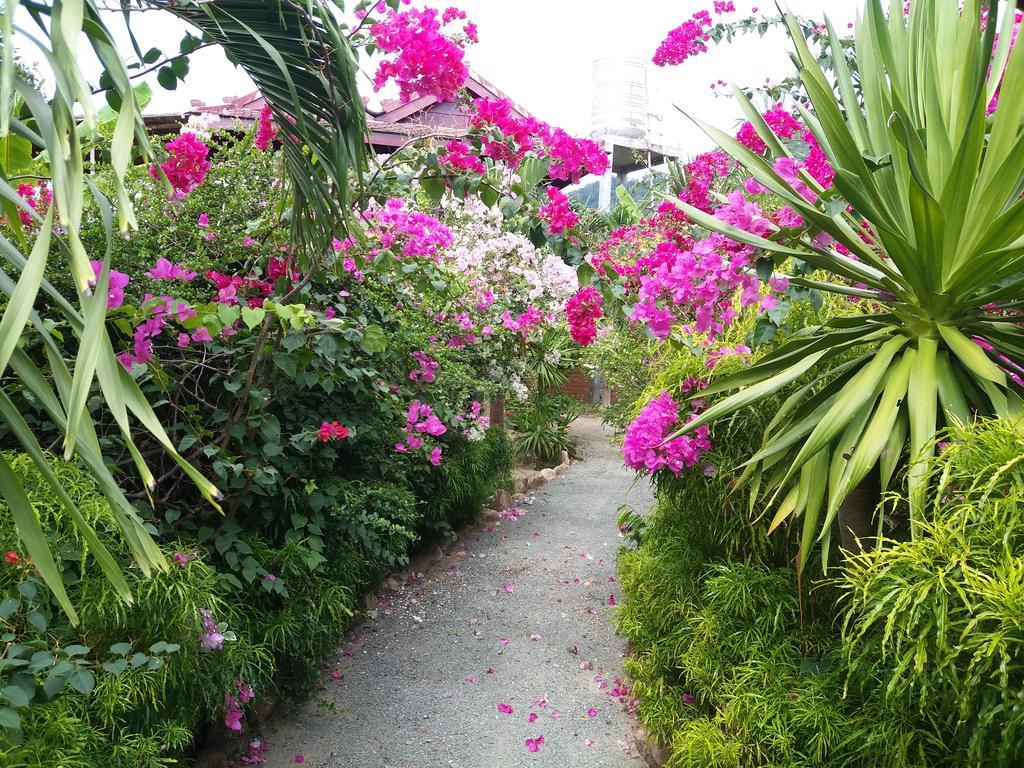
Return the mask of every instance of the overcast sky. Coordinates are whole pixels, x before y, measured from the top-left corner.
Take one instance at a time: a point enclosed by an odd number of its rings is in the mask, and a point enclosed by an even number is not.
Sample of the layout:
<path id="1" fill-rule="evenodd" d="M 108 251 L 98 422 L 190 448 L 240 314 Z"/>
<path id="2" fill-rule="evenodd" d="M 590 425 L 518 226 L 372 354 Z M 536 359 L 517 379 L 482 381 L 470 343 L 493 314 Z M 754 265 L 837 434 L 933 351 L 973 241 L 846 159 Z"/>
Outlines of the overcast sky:
<path id="1" fill-rule="evenodd" d="M 711 0 L 659 0 L 644 2 L 617 0 L 436 0 L 432 5 L 458 4 L 479 27 L 480 44 L 470 47 L 467 58 L 472 68 L 538 117 L 578 135 L 589 135 L 591 124 L 593 59 L 610 54 L 637 54 L 649 60 L 661 39 L 698 9 L 710 8 Z M 733 127 L 738 114 L 730 99 L 716 96 L 709 86 L 720 79 L 748 86 L 779 79 L 791 71 L 786 38 L 777 30 L 762 40 L 753 35 L 716 48 L 675 68 L 649 67 L 650 111 L 665 116 L 660 129 L 666 143 L 693 154 L 707 147 L 708 139 L 673 108 L 676 104 L 722 127 Z M 192 98 L 212 103 L 253 90 L 250 80 L 213 48 L 195 54 L 188 81 L 175 92 L 164 91 L 151 79 L 155 95 L 148 112 L 178 112 L 188 109 Z M 139 13 L 133 26 L 144 50 L 152 45 L 174 53 L 186 27 L 164 12 Z M 789 7 L 795 12 L 819 19 L 828 14 L 838 29 L 844 30 L 862 3 L 858 0 L 790 0 Z M 739 18 L 760 4 L 764 13 L 774 12 L 773 0 L 735 0 Z M 119 14 L 110 15 L 111 28 L 121 27 Z M 32 49 L 22 48 L 29 61 L 40 58 Z M 90 78 L 98 71 L 82 60 Z M 372 94 L 371 83 L 364 79 L 365 93 Z"/>

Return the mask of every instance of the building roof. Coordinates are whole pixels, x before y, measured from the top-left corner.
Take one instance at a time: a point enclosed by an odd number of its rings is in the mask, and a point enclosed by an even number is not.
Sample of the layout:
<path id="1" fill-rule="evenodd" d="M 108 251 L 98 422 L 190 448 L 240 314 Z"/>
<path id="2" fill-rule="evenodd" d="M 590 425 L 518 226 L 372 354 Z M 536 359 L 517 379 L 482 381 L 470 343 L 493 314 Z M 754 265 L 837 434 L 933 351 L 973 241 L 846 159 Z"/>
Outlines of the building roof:
<path id="1" fill-rule="evenodd" d="M 369 130 L 368 143 L 376 152 L 389 153 L 413 140 L 432 135 L 445 140 L 465 136 L 468 131 L 468 112 L 457 102 L 441 102 L 432 96 L 424 96 L 404 103 L 397 100 L 385 100 L 379 110 L 366 107 L 366 117 Z M 193 116 L 203 116 L 211 128 L 232 129 L 242 126 L 246 128 L 256 121 L 266 102 L 257 90 L 241 96 L 227 98 L 220 104 L 206 104 L 199 100 L 192 100 L 190 110 L 180 113 L 146 115 L 144 119 L 150 130 L 156 133 L 176 131 Z M 481 76 L 472 72 L 464 87 L 470 99 L 487 98 L 508 100 L 520 117 L 527 118 L 529 113 Z"/>

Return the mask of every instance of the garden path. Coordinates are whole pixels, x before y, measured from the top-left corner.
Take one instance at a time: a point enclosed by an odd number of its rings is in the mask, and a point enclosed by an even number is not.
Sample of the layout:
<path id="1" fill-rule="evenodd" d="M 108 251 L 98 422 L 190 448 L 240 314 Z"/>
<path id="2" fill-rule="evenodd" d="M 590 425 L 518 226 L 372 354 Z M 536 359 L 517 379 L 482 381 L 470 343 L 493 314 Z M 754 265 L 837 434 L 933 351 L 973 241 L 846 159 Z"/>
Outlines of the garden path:
<path id="1" fill-rule="evenodd" d="M 518 520 L 504 519 L 467 530 L 425 574 L 406 573 L 400 588 L 382 600 L 376 616 L 354 629 L 328 671 L 321 691 L 297 716 L 276 716 L 267 733 L 266 765 L 278 768 L 294 765 L 298 754 L 307 768 L 519 768 L 638 768 L 645 765 L 632 742 L 633 723 L 625 706 L 613 694 L 622 671 L 623 641 L 613 633 L 612 596 L 619 597 L 614 563 L 620 540 L 616 526 L 617 509 L 623 502 L 644 511 L 652 502 L 650 486 L 622 466 L 620 454 L 609 442 L 610 433 L 595 419 L 583 418 L 574 425 L 586 458 L 539 490 Z M 544 736 L 536 753 L 525 740 Z M 511 705 L 512 714 L 499 712 L 498 704 Z"/>

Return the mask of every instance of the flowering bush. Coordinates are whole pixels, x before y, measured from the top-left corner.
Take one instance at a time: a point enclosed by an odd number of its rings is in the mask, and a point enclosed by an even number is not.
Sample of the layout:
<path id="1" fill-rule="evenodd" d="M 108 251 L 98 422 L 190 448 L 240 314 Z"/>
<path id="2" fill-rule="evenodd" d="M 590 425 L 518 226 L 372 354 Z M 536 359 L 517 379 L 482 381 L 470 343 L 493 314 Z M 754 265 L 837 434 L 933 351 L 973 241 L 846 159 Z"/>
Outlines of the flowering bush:
<path id="1" fill-rule="evenodd" d="M 572 297 L 566 304 L 566 315 L 573 340 L 582 346 L 589 346 L 597 338 L 597 321 L 603 314 L 601 306 L 602 302 L 601 295 L 594 286 L 587 286 Z"/>
<path id="2" fill-rule="evenodd" d="M 693 434 L 665 441 L 680 425 L 679 406 L 667 392 L 663 392 L 645 405 L 638 416 L 627 428 L 622 449 L 626 466 L 651 473 L 665 467 L 678 477 L 684 469 L 695 467 L 704 452 L 710 448 L 707 426 L 698 428 Z"/>
<path id="3" fill-rule="evenodd" d="M 169 158 L 160 164 L 159 169 L 152 167 L 148 170 L 154 179 L 159 179 L 162 173 L 170 184 L 177 198 L 183 198 L 203 182 L 211 166 L 208 160 L 209 149 L 195 134 L 185 133 L 165 145 Z"/>
<path id="4" fill-rule="evenodd" d="M 445 28 L 466 20 L 466 14 L 455 8 L 448 8 L 442 14 L 435 8 L 411 9 L 404 10 L 388 9 L 385 19 L 370 25 L 370 32 L 377 47 L 382 53 L 394 55 L 380 63 L 374 77 L 374 89 L 379 91 L 392 79 L 398 85 L 402 101 L 408 101 L 417 96 L 431 95 L 440 101 L 454 101 L 468 76 L 468 69 L 463 61 L 465 44 L 477 42 L 476 26 L 469 22 L 464 23 L 460 32 L 446 32 Z"/>

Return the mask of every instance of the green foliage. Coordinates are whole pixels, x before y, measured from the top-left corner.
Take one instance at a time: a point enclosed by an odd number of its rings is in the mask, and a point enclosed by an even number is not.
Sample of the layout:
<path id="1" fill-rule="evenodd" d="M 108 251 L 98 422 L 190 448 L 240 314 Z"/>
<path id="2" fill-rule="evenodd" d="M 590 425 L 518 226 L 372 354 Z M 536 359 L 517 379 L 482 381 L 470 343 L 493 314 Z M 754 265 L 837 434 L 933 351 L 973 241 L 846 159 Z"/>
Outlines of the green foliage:
<path id="1" fill-rule="evenodd" d="M 416 485 L 421 530 L 428 535 L 452 536 L 454 527 L 474 519 L 484 504 L 499 487 L 511 488 L 511 471 L 513 463 L 513 453 L 507 434 L 500 426 L 488 429 L 482 442 L 461 442 L 441 465 L 440 470 L 424 477 Z"/>
<path id="2" fill-rule="evenodd" d="M 1024 466 L 1024 439 L 1017 425 L 1004 421 L 988 421 L 949 430 L 940 443 L 944 448 L 928 467 L 936 495 L 917 539 L 887 542 L 886 546 L 852 557 L 839 582 L 845 593 L 844 645 L 853 679 L 866 686 L 877 686 L 891 704 L 939 726 L 948 737 L 949 765 L 1016 766 L 1023 748 L 1020 694 L 1024 679 L 1019 660 L 1024 638 L 1020 612 L 1024 601 Z"/>
<path id="3" fill-rule="evenodd" d="M 579 406 L 570 396 L 554 391 L 566 382 L 572 369 L 578 362 L 577 349 L 563 329 L 547 329 L 538 340 L 529 342 L 527 352 L 527 370 L 534 380 L 532 397 L 512 413 L 511 422 L 516 432 L 515 449 L 520 456 L 529 457 L 543 464 L 558 463 L 563 450 L 575 454 L 575 442 L 568 432 L 569 427 L 579 414 Z"/>
<path id="4" fill-rule="evenodd" d="M 744 410 L 714 426 L 712 448 L 703 458 L 717 469 L 711 478 L 700 472 L 656 476 L 658 506 L 641 522 L 629 511 L 621 518 L 630 525 L 627 534 L 638 545 L 620 553 L 619 570 L 625 599 L 617 614 L 618 628 L 634 650 L 626 665 L 639 701 L 638 716 L 645 729 L 669 749 L 671 766 L 719 765 L 741 767 L 932 766 L 943 752 L 920 720 L 903 715 L 898 705 L 886 701 L 874 685 L 850 684 L 833 618 L 835 593 L 830 585 L 799 580 L 793 567 L 796 551 L 788 537 L 768 534 L 766 520 L 750 522 L 750 491 L 734 487 L 737 469 L 757 445 L 774 408 Z M 703 358 L 680 345 L 663 355 L 648 394 L 706 370 Z M 744 364 L 737 358 L 722 358 L 712 376 L 727 375 Z"/>
<path id="5" fill-rule="evenodd" d="M 572 398 L 564 394 L 541 394 L 530 400 L 523 409 L 516 411 L 511 420 L 516 433 L 516 448 L 520 455 L 530 457 L 544 464 L 558 463 L 563 450 L 575 455 L 575 441 L 569 433 L 568 428 L 579 415 L 579 406 Z"/>
<path id="6" fill-rule="evenodd" d="M 713 391 L 734 393 L 686 425 L 684 432 L 743 408 L 755 407 L 799 377 L 813 371 L 821 376 L 821 386 L 795 392 L 785 404 L 744 480 L 765 487 L 780 504 L 779 520 L 802 518 L 801 561 L 817 540 L 825 551 L 841 504 L 862 481 L 878 471 L 884 492 L 903 453 L 910 457 L 907 481 L 912 535 L 919 535 L 927 493 L 925 466 L 937 427 L 967 422 L 974 411 L 1014 419 L 1022 412 L 1021 386 L 1006 370 L 1023 365 L 1024 351 L 1016 309 L 1024 294 L 1021 183 L 1020 127 L 1024 96 L 1015 90 L 1000 94 L 998 110 L 985 114 L 1002 82 L 1019 82 L 1024 73 L 1024 53 L 1009 44 L 1014 23 L 1013 7 L 937 0 L 891 4 L 887 18 L 880 0 L 870 0 L 856 26 L 856 81 L 847 67 L 847 45 L 828 25 L 831 74 L 809 47 L 799 21 L 784 13 L 795 52 L 794 59 L 809 104 L 802 114 L 837 174 L 827 190 L 804 172 L 811 194 L 803 195 L 775 171 L 775 160 L 794 158 L 791 150 L 775 136 L 746 96 L 737 91 L 739 105 L 767 147 L 767 158 L 702 122 L 706 132 L 762 186 L 798 212 L 807 225 L 795 233 L 784 230 L 759 238 L 682 203 L 693 222 L 773 255 L 776 263 L 796 258 L 829 275 L 823 280 L 794 277 L 795 285 L 867 299 L 876 306 L 861 316 L 827 323 L 793 339 L 749 369 L 719 383 Z M 862 352 L 847 368 L 820 369 L 857 346 Z M 820 247 L 822 233 L 836 246 Z"/>

